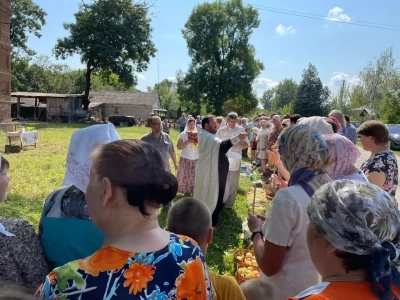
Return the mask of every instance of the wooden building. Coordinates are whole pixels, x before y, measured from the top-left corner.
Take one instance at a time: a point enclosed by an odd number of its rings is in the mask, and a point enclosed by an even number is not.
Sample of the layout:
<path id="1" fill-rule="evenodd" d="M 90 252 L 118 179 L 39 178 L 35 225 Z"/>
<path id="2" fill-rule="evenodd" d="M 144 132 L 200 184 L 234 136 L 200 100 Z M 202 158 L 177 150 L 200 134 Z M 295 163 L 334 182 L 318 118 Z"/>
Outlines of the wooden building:
<path id="1" fill-rule="evenodd" d="M 21 92 L 13 92 L 11 95 L 14 102 L 15 109 L 13 109 L 13 118 L 26 118 L 28 119 L 59 122 L 74 122 L 87 117 L 87 111 L 82 109 L 83 94 L 61 94 L 43 93 Z M 29 115 L 28 117 L 23 117 L 21 114 L 21 106 L 26 106 L 26 103 L 33 108 L 33 115 Z M 45 107 L 45 111 L 40 109 Z M 26 99 L 33 99 L 29 101 Z"/>
<path id="2" fill-rule="evenodd" d="M 10 112 L 11 106 L 11 99 L 10 95 L 11 91 L 11 55 L 10 32 L 10 21 L 12 13 L 11 8 L 11 4 L 12 0 L 0 0 L 0 67 L 0 122 L 6 122 L 11 120 Z"/>
<path id="3" fill-rule="evenodd" d="M 115 115 L 133 116 L 137 119 L 141 119 L 146 120 L 154 111 L 160 109 L 160 102 L 158 93 L 137 92 L 123 91 L 90 91 L 89 98 L 90 103 L 89 106 L 92 116 L 98 119 Z"/>

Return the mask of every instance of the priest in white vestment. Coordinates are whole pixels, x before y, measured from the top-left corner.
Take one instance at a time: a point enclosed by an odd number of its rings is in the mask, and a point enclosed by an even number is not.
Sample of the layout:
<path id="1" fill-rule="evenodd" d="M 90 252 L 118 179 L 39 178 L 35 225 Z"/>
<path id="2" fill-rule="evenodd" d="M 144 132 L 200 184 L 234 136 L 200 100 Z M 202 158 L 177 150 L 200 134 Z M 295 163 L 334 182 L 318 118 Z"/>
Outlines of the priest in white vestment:
<path id="1" fill-rule="evenodd" d="M 239 134 L 227 140 L 223 141 L 215 136 L 217 125 L 215 118 L 212 116 L 203 117 L 202 124 L 202 128 L 198 128 L 199 158 L 197 162 L 196 169 L 195 185 L 193 197 L 203 201 L 213 213 L 212 218 L 212 224 L 215 228 L 218 222 L 219 214 L 224 205 L 223 201 L 225 189 L 229 168 L 229 163 L 226 154 L 233 145 L 243 147 L 247 143 L 243 141 L 247 138 L 247 133 Z"/>
<path id="2" fill-rule="evenodd" d="M 228 175 L 225 192 L 223 200 L 227 208 L 232 208 L 235 202 L 236 198 L 237 192 L 240 176 L 240 166 L 237 170 L 233 169 L 229 169 Z M 222 127 L 217 131 L 216 136 L 223 141 L 227 140 L 245 131 L 245 129 L 241 126 L 237 125 L 238 115 L 236 112 L 230 112 L 227 116 L 227 125 Z M 228 152 L 234 152 L 242 156 L 242 146 L 236 145 L 230 148 Z M 235 163 L 240 165 L 241 159 Z M 249 142 L 248 137 L 245 142 Z"/>

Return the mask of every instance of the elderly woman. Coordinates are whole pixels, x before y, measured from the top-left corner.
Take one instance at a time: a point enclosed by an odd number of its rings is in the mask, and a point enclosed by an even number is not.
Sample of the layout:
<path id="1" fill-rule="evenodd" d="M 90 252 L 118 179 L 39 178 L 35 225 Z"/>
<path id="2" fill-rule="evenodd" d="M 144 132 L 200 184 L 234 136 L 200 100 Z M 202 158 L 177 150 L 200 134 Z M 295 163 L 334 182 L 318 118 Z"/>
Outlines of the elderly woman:
<path id="1" fill-rule="evenodd" d="M 289 187 L 279 190 L 273 199 L 267 218 L 251 215 L 248 220 L 249 229 L 253 232 L 252 238 L 256 260 L 261 269 L 260 280 L 270 283 L 274 287 L 275 293 L 273 300 L 282 300 L 295 295 L 309 286 L 319 283 L 319 276 L 312 262 L 307 249 L 305 235 L 306 231 L 307 215 L 306 209 L 311 197 L 320 186 L 331 181 L 330 177 L 323 171 L 328 167 L 330 157 L 328 147 L 320 134 L 314 129 L 305 125 L 292 125 L 280 138 L 282 163 L 290 173 Z"/>
<path id="2" fill-rule="evenodd" d="M 39 226 L 39 234 L 43 248 L 46 254 L 48 260 L 53 268 L 61 266 L 70 261 L 86 257 L 92 254 L 100 248 L 103 242 L 104 235 L 91 221 L 85 199 L 85 193 L 89 179 L 90 162 L 89 156 L 95 145 L 107 143 L 121 139 L 113 124 L 109 123 L 104 125 L 96 125 L 75 131 L 71 138 L 66 161 L 66 171 L 63 183 L 64 187 L 56 190 L 49 194 L 45 201 Z"/>
<path id="3" fill-rule="evenodd" d="M 313 263 L 322 277 L 322 283 L 306 290 L 293 299 L 305 299 L 309 300 L 324 299 L 333 299 L 337 300 L 358 299 L 400 299 L 400 275 L 393 263 L 398 261 L 400 242 L 399 238 L 400 226 L 400 213 L 390 195 L 372 184 L 346 180 L 338 180 L 323 186 L 314 195 L 308 208 L 309 222 L 307 228 L 307 244 Z"/>
<path id="4" fill-rule="evenodd" d="M 360 139 L 364 150 L 371 152 L 371 156 L 362 164 L 360 168 L 367 177 L 368 181 L 378 186 L 389 193 L 391 196 L 395 197 L 395 195 L 398 183 L 398 168 L 396 156 L 388 149 L 389 135 L 387 127 L 380 121 L 371 120 L 365 122 L 359 127 L 357 131 L 361 138 Z"/>
<path id="5" fill-rule="evenodd" d="M 90 216 L 94 224 L 104 233 L 105 237 L 102 248 L 89 257 L 71 262 L 56 269 L 47 276 L 40 290 L 39 299 L 155 299 L 211 299 L 210 281 L 205 263 L 205 259 L 199 247 L 192 239 L 165 231 L 159 225 L 157 215 L 159 207 L 167 205 L 176 196 L 178 183 L 175 177 L 164 169 L 164 163 L 159 151 L 146 142 L 133 140 L 121 140 L 98 146 L 91 155 L 92 165 L 90 172 L 90 179 L 86 192 L 86 199 Z"/>
<path id="6" fill-rule="evenodd" d="M 346 133 L 346 124 L 345 119 L 343 113 L 339 110 L 332 110 L 329 114 L 329 118 L 331 118 L 336 124 L 337 122 L 340 124 L 337 124 L 337 133 L 344 134 Z"/>
<path id="7" fill-rule="evenodd" d="M 28 290 L 33 293 L 42 280 L 45 275 L 49 270 L 43 250 L 40 244 L 40 240 L 36 234 L 34 229 L 27 221 L 14 218 L 6 218 L 0 216 L 0 284 L 7 286 L 10 284 L 19 284 Z M 9 163 L 4 157 L 0 156 L 0 202 L 6 200 L 7 190 L 10 180 L 8 174 Z M 14 290 L 15 295 L 19 290 Z"/>
<path id="8" fill-rule="evenodd" d="M 331 134 L 322 136 L 327 144 L 330 151 L 330 163 L 326 171 L 329 176 L 334 180 L 343 179 L 349 179 L 356 180 L 364 182 L 368 181 L 363 172 L 354 165 L 361 154 L 357 147 L 346 137 L 338 134 Z"/>
<path id="9" fill-rule="evenodd" d="M 189 118 L 186 125 L 184 131 L 180 134 L 178 138 L 177 147 L 181 152 L 178 170 L 177 172 L 178 186 L 178 192 L 185 194 L 193 194 L 194 190 L 195 180 L 195 174 L 196 164 L 199 157 L 198 143 L 197 134 L 196 122 L 194 118 Z"/>

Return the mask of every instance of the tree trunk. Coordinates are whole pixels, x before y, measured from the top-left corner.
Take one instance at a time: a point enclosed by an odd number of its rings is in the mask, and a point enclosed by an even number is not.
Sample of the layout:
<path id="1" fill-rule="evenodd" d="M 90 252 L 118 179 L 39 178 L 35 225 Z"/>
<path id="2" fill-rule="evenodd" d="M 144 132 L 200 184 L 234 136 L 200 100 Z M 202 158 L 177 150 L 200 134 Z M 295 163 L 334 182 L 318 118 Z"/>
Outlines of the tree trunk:
<path id="1" fill-rule="evenodd" d="M 89 94 L 91 82 L 91 73 L 92 71 L 90 61 L 88 61 L 87 65 L 87 69 L 85 75 L 85 91 L 83 101 L 83 108 L 84 110 L 88 110 L 90 101 L 89 100 Z"/>

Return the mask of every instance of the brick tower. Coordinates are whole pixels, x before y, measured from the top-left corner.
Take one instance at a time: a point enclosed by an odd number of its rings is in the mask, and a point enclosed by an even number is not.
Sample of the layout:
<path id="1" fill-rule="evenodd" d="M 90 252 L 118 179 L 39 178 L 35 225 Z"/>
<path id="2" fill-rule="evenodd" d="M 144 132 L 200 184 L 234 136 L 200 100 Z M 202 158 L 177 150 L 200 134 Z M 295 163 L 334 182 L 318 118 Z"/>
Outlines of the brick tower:
<path id="1" fill-rule="evenodd" d="M 10 25 L 10 21 L 12 13 L 11 8 L 11 4 L 12 0 L 0 0 L 0 122 L 10 121 L 11 117 L 11 62 Z"/>

